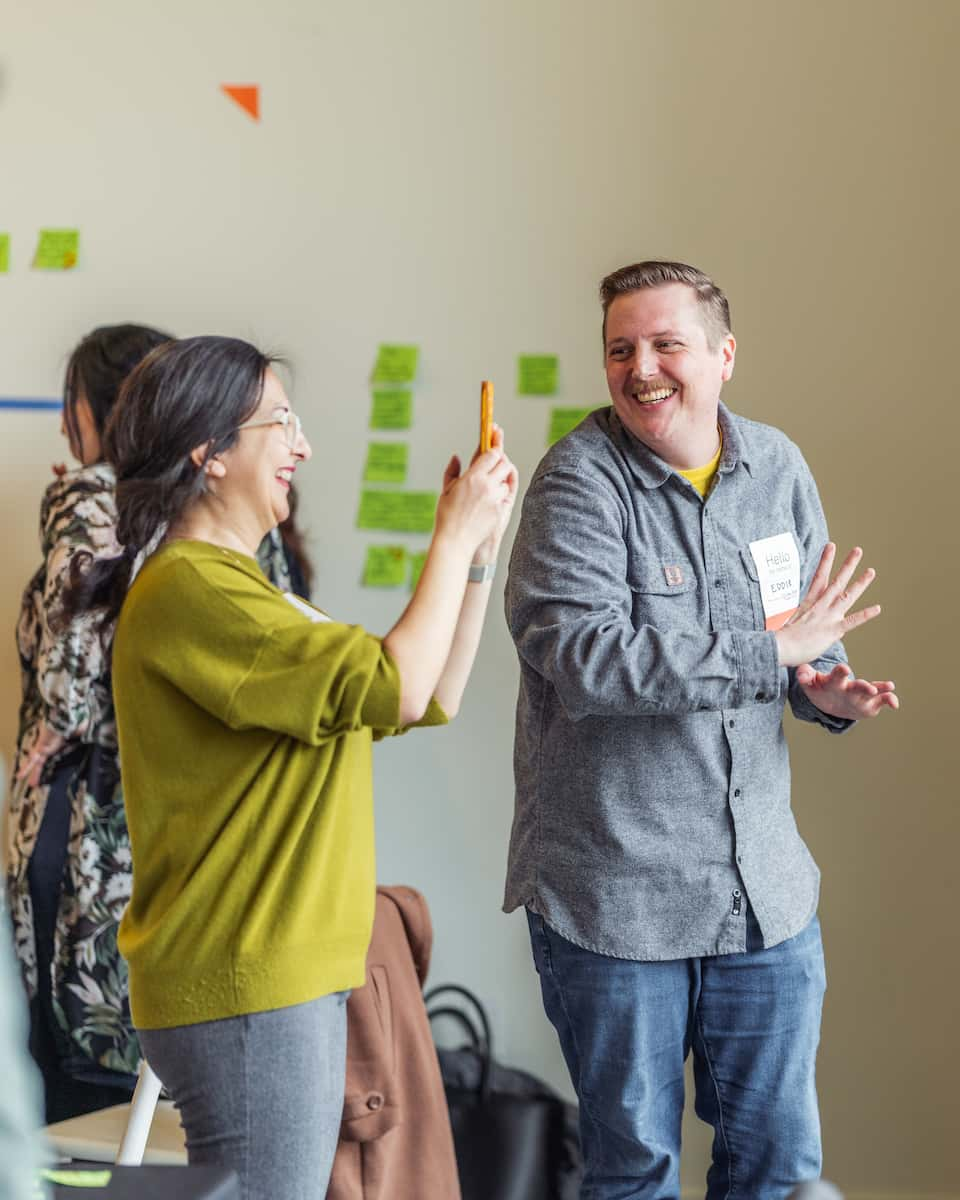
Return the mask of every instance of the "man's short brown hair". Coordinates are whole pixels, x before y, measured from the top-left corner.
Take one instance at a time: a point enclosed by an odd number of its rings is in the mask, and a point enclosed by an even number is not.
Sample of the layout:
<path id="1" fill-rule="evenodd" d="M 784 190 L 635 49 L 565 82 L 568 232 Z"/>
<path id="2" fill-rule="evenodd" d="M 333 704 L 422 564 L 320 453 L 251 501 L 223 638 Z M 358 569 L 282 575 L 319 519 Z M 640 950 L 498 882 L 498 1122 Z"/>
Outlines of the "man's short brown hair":
<path id="1" fill-rule="evenodd" d="M 599 295 L 603 311 L 603 330 L 604 346 L 607 314 L 611 303 L 619 296 L 641 290 L 679 283 L 692 287 L 700 306 L 702 319 L 709 346 L 714 350 L 732 332 L 729 305 L 724 293 L 707 275 L 695 267 L 679 262 L 649 260 L 620 268 L 607 275 L 600 283 Z"/>

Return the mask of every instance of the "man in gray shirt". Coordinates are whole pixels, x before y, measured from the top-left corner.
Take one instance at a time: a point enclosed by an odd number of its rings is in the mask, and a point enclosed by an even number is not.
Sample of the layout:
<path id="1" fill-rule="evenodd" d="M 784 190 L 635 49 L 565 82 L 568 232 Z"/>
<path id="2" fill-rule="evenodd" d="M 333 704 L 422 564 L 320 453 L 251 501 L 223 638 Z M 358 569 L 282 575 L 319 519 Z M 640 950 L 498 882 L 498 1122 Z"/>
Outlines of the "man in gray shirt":
<path id="1" fill-rule="evenodd" d="M 841 638 L 880 612 L 876 606 L 852 612 L 874 572 L 856 573 L 862 552 L 848 554 L 831 582 L 834 557 L 815 483 L 798 449 L 779 431 L 734 415 L 720 403 L 721 387 L 733 374 L 735 347 L 726 298 L 705 274 L 683 263 L 645 262 L 616 271 L 601 283 L 605 364 L 612 407 L 595 412 L 547 453 L 531 481 L 511 559 L 505 609 L 522 665 L 515 745 L 516 806 L 504 909 L 525 906 L 547 1014 L 556 1028 L 581 1106 L 585 1200 L 677 1200 L 684 1058 L 693 1049 L 697 1111 L 716 1131 L 707 1200 L 784 1200 L 797 1184 L 820 1175 L 821 1151 L 814 1074 L 824 982 L 817 904 L 819 873 L 793 822 L 783 710 L 835 733 L 898 703 L 893 682 L 858 680 L 847 664 Z"/>

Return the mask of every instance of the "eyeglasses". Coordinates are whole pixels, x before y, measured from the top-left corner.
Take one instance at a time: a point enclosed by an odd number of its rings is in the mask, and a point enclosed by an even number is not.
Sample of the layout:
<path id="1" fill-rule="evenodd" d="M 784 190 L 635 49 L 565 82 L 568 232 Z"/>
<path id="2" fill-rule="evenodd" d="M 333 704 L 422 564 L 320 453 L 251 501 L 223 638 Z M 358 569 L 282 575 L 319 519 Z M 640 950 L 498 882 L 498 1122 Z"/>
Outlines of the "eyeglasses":
<path id="1" fill-rule="evenodd" d="M 248 421 L 238 426 L 237 431 L 252 428 L 279 425 L 283 426 L 286 444 L 291 451 L 296 448 L 302 433 L 302 425 L 300 419 L 292 410 L 278 409 L 271 418 Z"/>

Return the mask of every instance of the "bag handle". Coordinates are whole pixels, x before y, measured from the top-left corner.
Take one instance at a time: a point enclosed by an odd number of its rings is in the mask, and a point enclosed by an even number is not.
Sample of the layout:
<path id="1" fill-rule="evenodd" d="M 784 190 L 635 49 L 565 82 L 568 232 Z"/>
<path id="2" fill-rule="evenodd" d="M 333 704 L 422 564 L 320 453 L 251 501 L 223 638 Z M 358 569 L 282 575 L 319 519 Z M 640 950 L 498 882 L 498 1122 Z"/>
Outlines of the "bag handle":
<path id="1" fill-rule="evenodd" d="M 433 1011 L 428 1010 L 428 1017 L 457 1014 L 465 1025 L 469 1026 L 474 1040 L 474 1046 L 480 1059 L 481 1068 L 478 1092 L 481 1101 L 486 1101 L 489 1095 L 492 1057 L 492 1036 L 490 1023 L 486 1010 L 476 995 L 461 985 L 448 983 L 435 986 L 424 993 L 424 1002 L 427 1006 L 439 996 L 445 993 L 451 993 L 467 1001 L 474 1009 L 482 1030 L 482 1040 L 478 1039 L 470 1016 L 457 1007 L 445 1006 Z"/>
<path id="2" fill-rule="evenodd" d="M 469 1048 L 478 1051 L 482 1051 L 483 1045 L 481 1037 L 474 1023 L 462 1009 L 450 1006 L 434 1008 L 428 1011 L 428 1018 L 431 1022 L 436 1018 L 447 1017 L 453 1019 L 466 1033 L 469 1039 Z"/>

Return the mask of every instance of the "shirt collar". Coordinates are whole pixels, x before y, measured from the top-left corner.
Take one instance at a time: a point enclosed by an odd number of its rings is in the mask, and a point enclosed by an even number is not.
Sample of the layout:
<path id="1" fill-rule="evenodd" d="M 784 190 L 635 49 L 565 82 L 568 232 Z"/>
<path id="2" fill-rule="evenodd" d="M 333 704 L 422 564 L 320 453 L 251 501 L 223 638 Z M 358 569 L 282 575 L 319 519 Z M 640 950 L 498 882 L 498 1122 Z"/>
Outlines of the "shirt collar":
<path id="1" fill-rule="evenodd" d="M 721 401 L 718 410 L 718 419 L 723 439 L 723 451 L 718 469 L 719 473 L 729 473 L 741 462 L 748 473 L 752 475 L 749 446 L 739 422 L 736 417 Z"/>
<path id="2" fill-rule="evenodd" d="M 674 469 L 625 428 L 612 406 L 610 412 L 610 427 L 611 437 L 624 454 L 633 474 L 640 484 L 647 488 L 658 488 L 674 473 Z M 734 416 L 721 401 L 718 408 L 718 418 L 723 440 L 723 449 L 718 469 L 719 473 L 729 473 L 741 462 L 750 473 L 748 447 Z"/>

